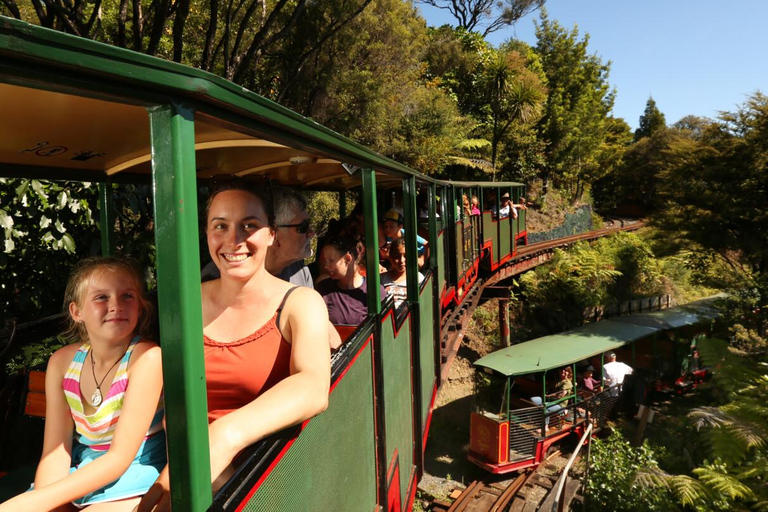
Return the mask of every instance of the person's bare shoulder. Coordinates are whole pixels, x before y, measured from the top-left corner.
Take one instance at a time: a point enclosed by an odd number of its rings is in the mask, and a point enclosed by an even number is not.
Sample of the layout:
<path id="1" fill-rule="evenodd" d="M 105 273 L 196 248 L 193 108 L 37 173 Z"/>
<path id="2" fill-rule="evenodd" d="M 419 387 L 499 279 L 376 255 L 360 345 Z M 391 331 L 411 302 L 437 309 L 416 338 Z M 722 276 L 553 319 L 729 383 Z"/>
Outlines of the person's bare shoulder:
<path id="1" fill-rule="evenodd" d="M 81 345 L 80 343 L 72 343 L 61 348 L 54 352 L 49 359 L 47 367 L 47 371 L 57 371 L 64 372 L 71 362 Z"/>

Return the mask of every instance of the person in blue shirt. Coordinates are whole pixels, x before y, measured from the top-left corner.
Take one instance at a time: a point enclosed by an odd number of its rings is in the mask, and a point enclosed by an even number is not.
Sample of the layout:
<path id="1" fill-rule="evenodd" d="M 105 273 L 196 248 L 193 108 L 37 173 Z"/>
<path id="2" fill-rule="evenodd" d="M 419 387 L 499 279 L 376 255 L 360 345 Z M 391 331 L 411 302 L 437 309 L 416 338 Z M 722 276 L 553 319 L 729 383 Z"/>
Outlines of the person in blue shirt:
<path id="1" fill-rule="evenodd" d="M 394 240 L 403 237 L 405 233 L 403 228 L 404 220 L 402 211 L 396 208 L 392 208 L 383 215 L 382 220 L 382 226 L 379 234 L 380 238 L 380 259 L 383 265 L 388 269 L 390 264 L 389 257 L 389 250 Z M 419 268 L 423 268 L 425 259 L 428 241 L 417 234 L 416 236 L 418 257 L 419 261 Z"/>

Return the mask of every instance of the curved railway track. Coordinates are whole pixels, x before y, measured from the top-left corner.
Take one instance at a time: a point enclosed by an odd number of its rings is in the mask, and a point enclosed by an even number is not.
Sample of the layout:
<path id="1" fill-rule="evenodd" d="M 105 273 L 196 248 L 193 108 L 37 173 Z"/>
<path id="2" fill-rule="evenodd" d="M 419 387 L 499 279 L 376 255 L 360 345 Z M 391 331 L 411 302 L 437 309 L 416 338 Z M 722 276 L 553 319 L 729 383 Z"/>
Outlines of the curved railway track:
<path id="1" fill-rule="evenodd" d="M 433 502 L 430 510 L 437 512 L 532 512 L 538 510 L 547 510 L 552 507 L 554 487 L 556 480 L 552 475 L 544 475 L 541 471 L 549 466 L 546 464 L 562 454 L 559 450 L 550 455 L 545 462 L 533 470 L 528 470 L 521 473 L 514 479 L 500 482 L 474 481 L 450 504 L 440 501 Z M 541 497 L 536 500 L 535 496 Z"/>
<path id="2" fill-rule="evenodd" d="M 571 236 L 519 247 L 514 257 L 488 279 L 479 278 L 469 290 L 461 304 L 454 309 L 447 311 L 441 320 L 442 325 L 447 327 L 441 330 L 444 334 L 441 343 L 441 383 L 447 378 L 451 365 L 460 345 L 466 327 L 486 288 L 545 263 L 551 259 L 554 249 L 568 246 L 580 241 L 591 240 L 617 233 L 621 231 L 633 231 L 639 229 L 646 224 L 641 220 L 625 221 L 621 220 L 618 227 L 612 226 Z"/>

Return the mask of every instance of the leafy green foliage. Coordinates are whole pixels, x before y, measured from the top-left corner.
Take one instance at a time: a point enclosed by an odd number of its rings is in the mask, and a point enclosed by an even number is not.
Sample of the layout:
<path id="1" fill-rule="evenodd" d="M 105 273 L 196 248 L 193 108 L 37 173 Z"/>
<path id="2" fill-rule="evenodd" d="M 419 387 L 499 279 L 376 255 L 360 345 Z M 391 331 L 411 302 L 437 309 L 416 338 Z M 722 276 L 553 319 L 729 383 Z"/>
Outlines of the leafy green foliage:
<path id="1" fill-rule="evenodd" d="M 573 195 L 578 197 L 583 193 L 584 180 L 594 173 L 601 147 L 606 138 L 608 113 L 612 110 L 614 95 L 607 81 L 610 65 L 602 62 L 598 57 L 587 53 L 589 36 L 579 40 L 578 29 L 567 31 L 558 22 L 548 20 L 546 11 L 542 9 L 540 22 L 536 26 L 537 45 L 536 49 L 542 63 L 548 89 L 548 96 L 543 115 L 537 126 L 539 137 L 545 142 L 547 159 L 542 176 L 546 193 L 550 181 L 563 187 L 567 186 Z"/>
<path id="2" fill-rule="evenodd" d="M 637 141 L 644 137 L 648 137 L 660 130 L 666 129 L 666 122 L 664 114 L 660 111 L 652 97 L 649 97 L 644 113 L 641 116 L 639 120 L 639 126 L 634 135 L 634 140 Z"/>
<path id="3" fill-rule="evenodd" d="M 0 310 L 4 319 L 14 318 L 22 322 L 59 312 L 67 275 L 71 267 L 82 258 L 100 253 L 101 248 L 98 222 L 98 186 L 92 183 L 52 182 L 40 180 L 0 179 L 0 226 L 3 236 L 3 251 L 0 256 Z M 154 237 L 151 205 L 148 186 L 112 185 L 111 192 L 115 206 L 115 221 L 113 231 L 116 252 L 129 254 L 135 258 L 149 271 L 154 267 Z M 153 278 L 149 275 L 149 285 L 153 286 Z"/>
<path id="4" fill-rule="evenodd" d="M 658 261 L 650 250 L 646 241 L 636 234 L 620 233 L 610 237 L 603 238 L 592 244 L 580 242 L 567 250 L 557 250 L 549 263 L 523 275 L 520 282 L 525 322 L 546 327 L 542 334 L 556 332 L 582 322 L 584 308 L 611 304 L 615 300 L 626 300 L 660 295 L 665 289 L 667 280 Z"/>
<path id="5" fill-rule="evenodd" d="M 98 232 L 93 218 L 98 196 L 98 187 L 90 183 L 67 184 L 36 180 L 0 179 L 0 226 L 3 230 L 3 250 L 0 255 L 0 310 L 4 319 L 16 318 L 28 320 L 40 315 L 57 312 L 60 308 L 62 294 L 69 268 L 79 259 L 92 253 L 99 243 Z"/>
<path id="6" fill-rule="evenodd" d="M 638 482 L 650 488 L 667 487 L 682 506 L 702 511 L 764 510 L 768 501 L 768 491 L 764 484 L 768 471 L 768 428 L 768 408 L 765 404 L 765 397 L 768 390 L 768 377 L 754 359 L 735 353 L 724 340 L 705 338 L 698 343 L 702 358 L 714 371 L 711 389 L 716 404 L 694 408 L 688 416 L 693 426 L 701 431 L 706 459 L 691 471 L 691 475 L 671 475 L 655 468 L 644 469 Z"/>
<path id="7" fill-rule="evenodd" d="M 589 479 L 587 487 L 589 510 L 610 512 L 637 511 L 661 511 L 668 512 L 676 509 L 671 493 L 668 488 L 662 485 L 657 472 L 649 471 L 639 473 L 640 468 L 658 469 L 654 452 L 646 443 L 639 447 L 634 448 L 616 430 L 605 440 L 596 439 L 592 442 Z"/>
<path id="8" fill-rule="evenodd" d="M 665 204 L 652 219 L 671 243 L 694 244 L 716 255 L 730 267 L 731 273 L 739 278 L 740 293 L 753 295 L 758 309 L 756 324 L 761 337 L 768 322 L 768 311 L 765 307 L 768 296 L 768 217 L 764 202 L 768 194 L 768 183 L 765 179 L 765 163 L 768 159 L 768 97 L 756 92 L 736 112 L 720 114 L 719 120 L 706 125 L 696 137 L 677 136 L 671 140 L 664 151 L 665 166 L 659 173 L 658 191 Z"/>
<path id="9" fill-rule="evenodd" d="M 11 375 L 21 370 L 27 370 L 46 363 L 52 354 L 57 350 L 67 344 L 67 341 L 57 336 L 53 336 L 44 339 L 38 342 L 23 345 L 18 353 L 8 359 L 6 366 L 6 374 Z"/>

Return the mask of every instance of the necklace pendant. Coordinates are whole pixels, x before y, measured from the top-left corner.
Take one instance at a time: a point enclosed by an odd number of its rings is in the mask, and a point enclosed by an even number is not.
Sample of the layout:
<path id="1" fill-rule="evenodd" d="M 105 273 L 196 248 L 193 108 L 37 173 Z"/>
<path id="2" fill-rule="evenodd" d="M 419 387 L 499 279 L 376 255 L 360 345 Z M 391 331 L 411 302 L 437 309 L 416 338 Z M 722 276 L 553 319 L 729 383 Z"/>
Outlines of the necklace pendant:
<path id="1" fill-rule="evenodd" d="M 103 399 L 101 391 L 97 388 L 94 392 L 91 397 L 91 402 L 93 406 L 97 407 L 102 403 L 102 399 Z"/>

